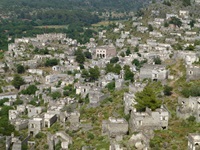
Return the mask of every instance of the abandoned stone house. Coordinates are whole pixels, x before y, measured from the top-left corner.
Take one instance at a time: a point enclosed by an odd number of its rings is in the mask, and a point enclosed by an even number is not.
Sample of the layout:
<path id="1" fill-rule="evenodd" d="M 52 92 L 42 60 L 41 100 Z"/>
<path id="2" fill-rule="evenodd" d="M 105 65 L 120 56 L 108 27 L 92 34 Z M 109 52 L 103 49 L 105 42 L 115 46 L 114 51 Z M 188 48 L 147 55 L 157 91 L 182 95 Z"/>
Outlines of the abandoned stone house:
<path id="1" fill-rule="evenodd" d="M 45 113 L 44 116 L 44 127 L 50 128 L 52 124 L 56 122 L 57 118 L 57 115 L 53 113 L 54 114 L 49 113 Z"/>
<path id="2" fill-rule="evenodd" d="M 36 135 L 41 131 L 44 126 L 44 122 L 43 118 L 38 117 L 38 118 L 29 119 L 28 130 L 28 134 L 31 135 L 35 136 Z"/>
<path id="3" fill-rule="evenodd" d="M 166 14 L 166 18 L 167 20 L 173 17 L 174 17 L 178 18 L 178 15 L 176 14 Z"/>
<path id="4" fill-rule="evenodd" d="M 66 34 L 60 33 L 50 33 L 46 34 L 38 34 L 36 37 L 39 42 L 44 42 L 56 40 L 60 40 L 66 38 Z"/>
<path id="5" fill-rule="evenodd" d="M 149 149 L 149 145 L 150 139 L 147 135 L 142 132 L 138 132 L 140 133 L 134 134 L 132 135 L 128 142 L 130 146 L 134 146 L 136 149 L 141 150 L 147 150 Z"/>
<path id="6" fill-rule="evenodd" d="M 76 87 L 76 92 L 77 96 L 79 94 L 81 94 L 82 97 L 86 97 L 86 96 L 89 92 L 91 88 L 90 86 L 83 85 L 79 85 L 77 86 Z"/>
<path id="7" fill-rule="evenodd" d="M 10 121 L 17 118 L 18 117 L 20 113 L 16 110 L 9 110 L 8 114 L 9 112 L 8 116 L 9 120 Z"/>
<path id="8" fill-rule="evenodd" d="M 116 142 L 112 142 L 109 147 L 109 150 L 123 150 L 124 149 L 120 144 Z"/>
<path id="9" fill-rule="evenodd" d="M 59 81 L 59 79 L 64 79 L 68 77 L 68 75 L 66 74 L 50 74 L 52 75 L 47 75 L 45 78 L 45 79 L 46 84 L 49 84 Z"/>
<path id="10" fill-rule="evenodd" d="M 0 100 L 5 98 L 12 99 L 10 100 L 14 99 L 14 101 L 17 97 L 17 93 L 4 93 L 0 94 Z"/>
<path id="11" fill-rule="evenodd" d="M 69 146 L 68 148 L 69 144 L 72 144 L 72 139 L 69 135 L 64 132 L 66 131 L 59 131 L 54 134 L 47 134 L 47 141 L 49 146 L 49 150 L 53 150 L 55 149 L 55 145 L 59 143 L 61 140 L 61 149 L 64 150 L 68 150 Z"/>
<path id="12" fill-rule="evenodd" d="M 109 118 L 108 120 L 103 120 L 102 125 L 102 133 L 103 135 L 107 135 L 112 138 L 116 138 L 118 136 L 122 136 L 127 134 L 128 130 L 128 122 L 124 119 L 122 118 L 118 119 L 110 117 Z"/>
<path id="13" fill-rule="evenodd" d="M 131 114 L 130 120 L 129 121 L 129 125 L 132 132 L 137 131 L 141 131 L 145 129 L 153 129 L 151 130 L 160 129 L 167 129 L 168 127 L 169 113 L 167 109 L 165 107 L 161 106 L 161 108 L 159 108 L 154 111 L 152 111 L 152 110 L 148 108 L 147 107 L 145 112 L 136 112 L 132 111 Z"/>
<path id="14" fill-rule="evenodd" d="M 19 130 L 27 129 L 28 125 L 28 119 L 24 119 L 19 118 L 15 119 L 14 119 L 9 122 L 14 126 L 16 131 L 21 131 Z"/>
<path id="15" fill-rule="evenodd" d="M 129 93 L 132 93 L 141 92 L 147 84 L 147 83 L 134 82 L 133 84 L 129 84 Z"/>
<path id="16" fill-rule="evenodd" d="M 27 107 L 28 113 L 28 117 L 38 116 L 38 115 L 42 113 L 43 108 L 41 107 L 37 107 L 30 105 Z"/>
<path id="17" fill-rule="evenodd" d="M 73 130 L 78 130 L 78 129 L 80 125 L 80 113 L 76 111 L 69 113 L 68 118 L 67 116 L 67 121 L 71 122 L 70 123 L 70 128 Z"/>
<path id="18" fill-rule="evenodd" d="M 168 76 L 169 72 L 164 65 L 149 65 L 147 64 L 143 66 L 140 70 L 139 76 L 140 80 L 149 79 L 156 81 L 162 81 L 168 78 Z"/>
<path id="19" fill-rule="evenodd" d="M 96 47 L 95 52 L 96 59 L 97 58 L 108 58 L 111 57 L 109 58 L 116 56 L 116 48 L 112 45 L 107 46 L 109 45 L 107 45 L 102 46 Z"/>
<path id="20" fill-rule="evenodd" d="M 200 148 L 200 134 L 196 133 L 191 133 L 193 134 L 188 134 L 188 150 L 199 150 Z"/>
<path id="21" fill-rule="evenodd" d="M 52 69 L 54 71 L 60 71 L 61 70 L 61 66 L 57 65 L 55 66 L 53 66 Z"/>
<path id="22" fill-rule="evenodd" d="M 23 143 L 25 145 L 26 145 L 29 138 L 29 136 L 24 139 L 23 138 L 22 136 L 17 136 L 19 137 L 15 136 L 14 135 L 13 133 L 11 136 L 6 136 L 6 143 L 5 141 L 6 145 L 6 150 L 21 150 L 22 148 Z"/>
<path id="23" fill-rule="evenodd" d="M 149 32 L 149 36 L 152 37 L 159 38 L 163 37 L 163 36 L 161 32 L 153 31 L 151 32 Z"/>
<path id="24" fill-rule="evenodd" d="M 197 122 L 200 122 L 200 97 L 190 97 L 188 98 L 178 97 L 178 104 L 176 112 L 178 117 L 185 119 L 191 116 L 194 116 L 195 117 Z"/>
<path id="25" fill-rule="evenodd" d="M 91 89 L 89 92 L 89 102 L 90 106 L 96 107 L 97 106 L 101 103 L 100 102 L 109 96 L 109 94 L 105 94 L 101 92 L 101 89 Z"/>
<path id="26" fill-rule="evenodd" d="M 43 75 L 43 70 L 39 69 L 29 69 L 26 71 L 32 74 Z"/>
<path id="27" fill-rule="evenodd" d="M 136 104 L 135 100 L 135 96 L 134 93 L 124 93 L 124 98 L 123 96 L 124 104 L 124 111 L 125 115 L 131 114 L 130 113 L 131 111 L 135 111 L 134 105 Z"/>
<path id="28" fill-rule="evenodd" d="M 187 81 L 193 80 L 197 80 L 200 79 L 200 67 L 198 66 L 187 66 L 186 69 L 186 77 Z"/>
<path id="29" fill-rule="evenodd" d="M 196 52 L 186 51 L 176 51 L 178 52 L 174 53 L 174 57 L 175 56 L 180 59 L 183 59 L 185 61 L 186 65 L 192 65 L 194 62 L 199 61 L 199 57 Z"/>
<path id="30" fill-rule="evenodd" d="M 189 11 L 185 10 L 180 10 L 179 12 L 179 16 L 186 19 L 189 17 Z"/>

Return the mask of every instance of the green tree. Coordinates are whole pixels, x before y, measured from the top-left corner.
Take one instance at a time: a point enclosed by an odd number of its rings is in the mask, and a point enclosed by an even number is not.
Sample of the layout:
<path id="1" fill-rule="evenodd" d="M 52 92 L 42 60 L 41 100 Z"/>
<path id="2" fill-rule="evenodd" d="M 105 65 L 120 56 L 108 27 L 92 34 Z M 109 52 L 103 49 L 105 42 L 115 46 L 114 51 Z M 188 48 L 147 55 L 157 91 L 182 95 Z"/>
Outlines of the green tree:
<path id="1" fill-rule="evenodd" d="M 49 66 L 53 67 L 52 66 L 58 65 L 59 61 L 60 60 L 53 58 L 55 59 L 47 59 L 45 63 L 45 66 L 49 67 Z"/>
<path id="2" fill-rule="evenodd" d="M 19 105 L 23 104 L 23 101 L 19 99 L 18 98 L 15 102 L 14 100 L 14 105 Z"/>
<path id="3" fill-rule="evenodd" d="M 191 20 L 189 24 L 191 28 L 193 28 L 195 23 L 195 20 Z"/>
<path id="4" fill-rule="evenodd" d="M 181 27 L 182 23 L 182 22 L 179 18 L 175 17 L 171 17 L 169 23 L 172 24 L 177 25 L 175 26 Z"/>
<path id="5" fill-rule="evenodd" d="M 191 96 L 195 97 L 200 96 L 200 86 L 198 82 L 191 85 L 189 84 L 187 84 L 182 88 L 181 93 L 184 97 L 188 97 L 187 98 Z"/>
<path id="6" fill-rule="evenodd" d="M 157 64 L 161 64 L 162 61 L 161 61 L 160 57 L 155 57 L 154 59 L 154 63 Z"/>
<path id="7" fill-rule="evenodd" d="M 115 81 L 113 81 L 109 83 L 106 85 L 106 88 L 110 91 L 114 91 L 115 89 Z"/>
<path id="8" fill-rule="evenodd" d="M 170 96 L 172 93 L 173 88 L 167 85 L 164 86 L 164 91 L 163 91 L 166 96 Z"/>
<path id="9" fill-rule="evenodd" d="M 134 52 L 139 52 L 139 46 L 138 45 L 134 48 Z"/>
<path id="10" fill-rule="evenodd" d="M 140 61 L 138 59 L 134 59 L 132 62 L 132 64 L 133 64 L 138 67 L 140 66 Z"/>
<path id="11" fill-rule="evenodd" d="M 171 5 L 170 1 L 166 0 L 163 2 L 164 5 L 171 6 Z"/>
<path id="12" fill-rule="evenodd" d="M 1 99 L 0 102 L 0 106 L 3 106 L 5 102 L 8 102 L 10 100 L 7 98 L 3 98 L 5 99 Z"/>
<path id="13" fill-rule="evenodd" d="M 148 31 L 151 32 L 153 31 L 153 27 L 150 23 L 148 26 Z"/>
<path id="14" fill-rule="evenodd" d="M 145 111 L 146 107 L 150 108 L 150 109 L 154 110 L 160 107 L 161 105 L 161 101 L 157 99 L 156 94 L 153 89 L 149 86 L 147 86 L 142 90 L 144 91 L 138 92 L 135 94 L 135 99 L 137 103 L 135 106 L 138 112 L 139 111 Z"/>
<path id="15" fill-rule="evenodd" d="M 119 60 L 119 58 L 118 57 L 114 57 L 110 59 L 110 63 L 114 63 L 113 64 L 118 62 Z"/>
<path id="16" fill-rule="evenodd" d="M 30 95 L 35 94 L 36 91 L 38 90 L 36 86 L 34 85 L 29 85 L 26 89 L 21 91 L 22 94 L 26 95 Z"/>
<path id="17" fill-rule="evenodd" d="M 51 97 L 55 100 L 59 98 L 61 98 L 62 94 L 61 96 L 61 93 L 58 91 L 51 93 Z"/>
<path id="18" fill-rule="evenodd" d="M 3 68 L 5 72 L 8 72 L 9 68 L 6 62 L 5 65 Z"/>
<path id="19" fill-rule="evenodd" d="M 0 85 L 0 93 L 3 93 L 2 87 Z"/>
<path id="20" fill-rule="evenodd" d="M 100 75 L 100 72 L 98 66 L 93 67 L 95 68 L 90 68 L 89 71 L 90 81 L 94 81 L 98 79 Z"/>
<path id="21" fill-rule="evenodd" d="M 185 48 L 185 50 L 194 51 L 195 47 L 194 46 L 190 44 L 190 45 Z"/>
<path id="22" fill-rule="evenodd" d="M 113 73 L 115 73 L 119 75 L 121 71 L 122 68 L 121 67 L 119 64 L 115 64 Z"/>
<path id="23" fill-rule="evenodd" d="M 84 64 L 85 60 L 85 57 L 82 51 L 83 50 L 78 50 L 76 51 L 75 52 L 75 56 L 76 56 L 75 60 L 80 64 Z"/>
<path id="24" fill-rule="evenodd" d="M 116 65 L 108 63 L 107 62 L 105 69 L 106 73 L 112 72 L 113 73 L 120 74 L 121 69 L 122 69 L 120 65 L 118 64 L 114 64 Z"/>
<path id="25" fill-rule="evenodd" d="M 19 75 L 18 74 L 14 75 L 14 77 L 12 81 L 12 85 L 17 89 L 19 89 L 21 85 L 25 84 L 25 83 L 24 79 Z"/>
<path id="26" fill-rule="evenodd" d="M 169 23 L 168 22 L 164 22 L 164 27 L 169 27 Z"/>
<path id="27" fill-rule="evenodd" d="M 121 52 L 120 55 L 121 57 L 125 57 L 125 56 L 124 52 Z"/>
<path id="28" fill-rule="evenodd" d="M 84 52 L 84 56 L 88 59 L 92 59 L 92 55 L 89 51 L 85 51 L 87 52 Z"/>
<path id="29" fill-rule="evenodd" d="M 126 51 L 126 56 L 129 56 L 131 53 L 129 46 Z"/>
<path id="30" fill-rule="evenodd" d="M 182 0 L 183 7 L 184 5 L 186 7 L 191 5 L 191 1 L 189 0 Z"/>
<path id="31" fill-rule="evenodd" d="M 178 43 L 171 46 L 175 49 L 173 50 L 183 50 L 183 47 Z"/>
<path id="32" fill-rule="evenodd" d="M 134 73 L 130 70 L 130 66 L 126 65 L 124 67 L 125 74 L 124 72 L 124 80 L 130 80 L 132 83 L 134 80 Z"/>
<path id="33" fill-rule="evenodd" d="M 20 74 L 25 72 L 25 69 L 23 65 L 19 64 L 17 66 L 17 73 L 19 73 Z"/>
<path id="34" fill-rule="evenodd" d="M 85 69 L 83 69 L 81 73 L 81 77 L 86 78 L 90 77 L 89 76 L 89 72 Z"/>

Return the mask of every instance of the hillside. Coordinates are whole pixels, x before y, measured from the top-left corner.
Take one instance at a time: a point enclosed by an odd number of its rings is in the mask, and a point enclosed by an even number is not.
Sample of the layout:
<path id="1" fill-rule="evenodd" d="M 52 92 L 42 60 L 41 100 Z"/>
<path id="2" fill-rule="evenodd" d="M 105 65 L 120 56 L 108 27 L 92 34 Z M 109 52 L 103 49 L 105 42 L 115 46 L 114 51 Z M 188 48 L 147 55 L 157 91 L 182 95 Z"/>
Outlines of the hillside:
<path id="1" fill-rule="evenodd" d="M 96 0 L 55 0 L 33 0 L 35 1 L 29 0 L 2 0 L 0 3 L 3 9 L 4 8 L 8 9 L 16 7 L 31 8 L 31 9 L 35 8 L 36 9 L 41 8 L 68 9 L 72 10 L 76 9 L 96 11 L 103 11 L 107 10 L 114 11 L 131 11 L 136 10 L 146 4 L 147 4 L 148 0 L 100 0 L 102 1 Z"/>

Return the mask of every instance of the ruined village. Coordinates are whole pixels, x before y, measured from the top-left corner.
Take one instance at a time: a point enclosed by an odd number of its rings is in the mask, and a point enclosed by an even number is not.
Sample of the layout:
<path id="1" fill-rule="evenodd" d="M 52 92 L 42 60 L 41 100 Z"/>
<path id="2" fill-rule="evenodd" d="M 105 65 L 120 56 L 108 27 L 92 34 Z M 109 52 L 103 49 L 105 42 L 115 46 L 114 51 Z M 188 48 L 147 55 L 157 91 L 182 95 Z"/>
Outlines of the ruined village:
<path id="1" fill-rule="evenodd" d="M 53 149 L 74 150 L 132 150 L 136 149 L 140 150 L 157 149 L 181 149 L 196 150 L 200 148 L 200 95 L 193 93 L 182 92 L 184 88 L 189 90 L 194 84 L 199 82 L 200 76 L 200 18 L 193 18 L 188 10 L 177 10 L 173 13 L 166 13 L 164 17 L 160 17 L 160 11 L 152 9 L 146 18 L 135 16 L 131 20 L 123 22 L 113 22 L 108 30 L 102 30 L 86 44 L 79 44 L 76 39 L 71 39 L 62 33 L 49 33 L 39 34 L 35 37 L 15 38 L 14 43 L 8 44 L 8 51 L 5 52 L 4 59 L 0 64 L 0 72 L 2 80 L 0 98 L 0 110 L 9 107 L 7 116 L 10 124 L 14 126 L 14 131 L 8 136 L 0 136 L 5 146 L 6 150 L 20 150 L 25 147 L 31 150 Z M 179 135 L 179 125 L 180 127 L 182 139 L 176 142 L 176 134 Z M 150 98 L 151 102 L 145 105 L 145 98 Z M 155 145 L 157 141 L 163 144 L 159 146 Z M 165 142 L 157 138 L 165 138 Z M 173 130 L 172 126 L 176 126 L 176 131 Z"/>

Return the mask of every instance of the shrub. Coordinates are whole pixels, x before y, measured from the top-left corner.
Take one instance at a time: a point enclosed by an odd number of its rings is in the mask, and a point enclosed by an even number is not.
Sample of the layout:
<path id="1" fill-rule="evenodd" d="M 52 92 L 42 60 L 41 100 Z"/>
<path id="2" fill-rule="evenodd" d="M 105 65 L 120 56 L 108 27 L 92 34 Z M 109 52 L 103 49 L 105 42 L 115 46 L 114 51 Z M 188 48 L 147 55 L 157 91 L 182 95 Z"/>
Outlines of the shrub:
<path id="1" fill-rule="evenodd" d="M 57 99 L 61 97 L 61 93 L 57 91 L 52 93 L 51 92 L 51 96 L 54 100 Z"/>
<path id="2" fill-rule="evenodd" d="M 12 85 L 17 89 L 19 89 L 21 85 L 25 84 L 25 83 L 24 79 L 19 75 L 18 74 L 14 75 L 14 77 L 12 81 Z"/>
<path id="3" fill-rule="evenodd" d="M 114 57 L 110 59 L 110 63 L 116 63 L 120 60 L 119 59 L 118 57 Z"/>
<path id="4" fill-rule="evenodd" d="M 21 91 L 22 94 L 27 95 L 31 95 L 36 94 L 34 93 L 38 90 L 36 86 L 34 85 L 29 85 L 26 89 Z"/>
<path id="5" fill-rule="evenodd" d="M 173 93 L 172 92 L 173 88 L 169 86 L 165 85 L 164 88 L 164 95 L 169 96 Z"/>
<path id="6" fill-rule="evenodd" d="M 193 116 L 191 116 L 187 118 L 187 121 L 191 122 L 195 122 L 196 118 Z"/>
<path id="7" fill-rule="evenodd" d="M 45 133 L 40 132 L 34 137 L 39 139 L 42 138 L 43 138 L 44 134 Z"/>
<path id="8" fill-rule="evenodd" d="M 115 89 L 115 81 L 113 81 L 109 83 L 106 85 L 106 89 L 107 87 L 109 91 L 114 91 Z"/>
<path id="9" fill-rule="evenodd" d="M 45 63 L 45 66 L 49 67 L 49 66 L 53 67 L 52 66 L 58 65 L 59 61 L 60 60 L 54 59 L 47 59 Z"/>

